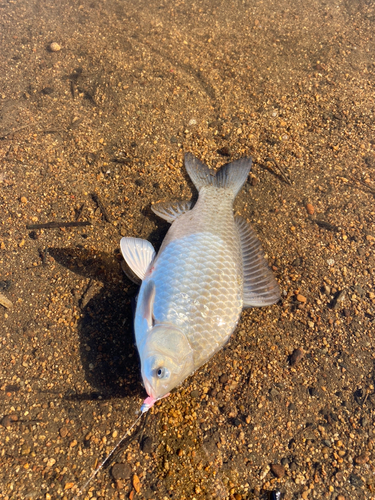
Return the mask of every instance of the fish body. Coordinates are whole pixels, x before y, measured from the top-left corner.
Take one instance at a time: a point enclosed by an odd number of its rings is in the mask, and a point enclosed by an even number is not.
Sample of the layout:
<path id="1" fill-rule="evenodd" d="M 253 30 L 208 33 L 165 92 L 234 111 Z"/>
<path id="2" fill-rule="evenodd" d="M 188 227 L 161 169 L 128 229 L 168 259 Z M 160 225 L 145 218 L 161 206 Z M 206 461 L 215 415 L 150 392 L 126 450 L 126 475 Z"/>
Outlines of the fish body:
<path id="1" fill-rule="evenodd" d="M 233 215 L 233 202 L 246 179 L 251 167 L 251 159 L 242 159 L 225 166 L 215 175 L 190 153 L 185 156 L 186 169 L 199 192 L 198 200 L 192 209 L 190 202 L 179 202 L 172 204 L 156 204 L 152 208 L 155 213 L 172 223 L 157 255 L 149 242 L 135 238 L 122 238 L 121 247 L 126 263 L 142 281 L 139 293 L 134 323 L 137 347 L 140 355 L 142 375 L 146 390 L 152 401 L 160 399 L 211 358 L 228 340 L 237 325 L 243 307 L 269 305 L 280 300 L 279 288 L 264 258 L 260 244 L 255 234 L 245 220 Z"/>

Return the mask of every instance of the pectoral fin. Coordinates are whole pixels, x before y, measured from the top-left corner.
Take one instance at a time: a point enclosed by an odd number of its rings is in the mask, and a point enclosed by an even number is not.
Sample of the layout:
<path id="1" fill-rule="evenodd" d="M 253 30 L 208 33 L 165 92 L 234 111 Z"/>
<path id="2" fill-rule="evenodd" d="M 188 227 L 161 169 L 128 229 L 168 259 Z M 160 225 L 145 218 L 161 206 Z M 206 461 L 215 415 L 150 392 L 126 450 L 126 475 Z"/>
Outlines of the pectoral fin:
<path id="1" fill-rule="evenodd" d="M 236 216 L 235 221 L 239 230 L 243 261 L 244 294 L 243 297 L 244 307 L 258 307 L 270 305 L 276 303 L 280 298 L 280 291 L 279 286 L 264 256 L 263 250 L 256 234 L 247 222 L 243 218 Z"/>
<path id="2" fill-rule="evenodd" d="M 171 223 L 180 216 L 185 213 L 191 209 L 192 202 L 188 201 L 180 200 L 182 201 L 168 202 L 163 202 L 157 203 L 151 206 L 151 210 L 157 215 L 161 218 Z"/>
<path id="3" fill-rule="evenodd" d="M 121 239 L 120 246 L 122 254 L 127 264 L 137 277 L 138 276 L 143 281 L 148 268 L 154 259 L 156 253 L 151 243 L 146 240 L 135 238 L 127 237 Z"/>

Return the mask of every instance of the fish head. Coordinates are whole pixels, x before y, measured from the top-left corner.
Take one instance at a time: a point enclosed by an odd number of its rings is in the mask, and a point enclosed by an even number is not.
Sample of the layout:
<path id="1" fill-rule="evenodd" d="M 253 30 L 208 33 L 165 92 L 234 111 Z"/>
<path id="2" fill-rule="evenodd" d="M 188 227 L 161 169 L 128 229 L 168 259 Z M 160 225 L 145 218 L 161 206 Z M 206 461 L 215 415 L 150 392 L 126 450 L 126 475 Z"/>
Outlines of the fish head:
<path id="1" fill-rule="evenodd" d="M 193 351 L 184 333 L 174 325 L 156 324 L 147 334 L 140 351 L 142 377 L 148 395 L 156 399 L 160 399 L 181 383 L 188 376 L 194 371 Z"/>

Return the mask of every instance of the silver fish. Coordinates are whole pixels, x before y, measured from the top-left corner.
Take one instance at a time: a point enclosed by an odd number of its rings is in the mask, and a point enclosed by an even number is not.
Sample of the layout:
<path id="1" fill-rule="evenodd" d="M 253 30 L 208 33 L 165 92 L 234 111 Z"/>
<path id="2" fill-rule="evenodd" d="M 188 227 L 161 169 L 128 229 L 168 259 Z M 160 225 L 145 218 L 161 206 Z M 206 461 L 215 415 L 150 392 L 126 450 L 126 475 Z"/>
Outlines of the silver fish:
<path id="1" fill-rule="evenodd" d="M 121 239 L 121 250 L 127 265 L 142 281 L 139 293 L 134 323 L 137 347 L 140 355 L 142 377 L 148 396 L 145 402 L 147 409 L 157 400 L 165 396 L 211 358 L 226 343 L 236 327 L 243 308 L 266 306 L 276 303 L 280 298 L 279 287 L 264 257 L 260 242 L 252 229 L 244 219 L 233 214 L 233 202 L 248 176 L 252 161 L 247 157 L 223 166 L 215 176 L 209 168 L 188 152 L 185 156 L 186 170 L 199 192 L 198 199 L 193 208 L 191 202 L 159 203 L 152 206 L 153 212 L 172 224 L 157 255 L 152 245 L 146 240 L 126 237 Z"/>

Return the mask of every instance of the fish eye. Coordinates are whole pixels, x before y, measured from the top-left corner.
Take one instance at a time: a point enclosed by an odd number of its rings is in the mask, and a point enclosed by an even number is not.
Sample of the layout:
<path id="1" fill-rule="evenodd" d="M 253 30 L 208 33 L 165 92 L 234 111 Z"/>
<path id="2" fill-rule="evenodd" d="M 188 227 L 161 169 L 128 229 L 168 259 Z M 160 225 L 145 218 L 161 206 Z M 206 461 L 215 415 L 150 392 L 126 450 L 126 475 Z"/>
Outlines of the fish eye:
<path id="1" fill-rule="evenodd" d="M 160 367 L 156 370 L 156 374 L 159 379 L 164 379 L 169 378 L 170 374 L 170 373 L 168 369 L 164 367 Z"/>

